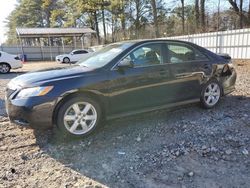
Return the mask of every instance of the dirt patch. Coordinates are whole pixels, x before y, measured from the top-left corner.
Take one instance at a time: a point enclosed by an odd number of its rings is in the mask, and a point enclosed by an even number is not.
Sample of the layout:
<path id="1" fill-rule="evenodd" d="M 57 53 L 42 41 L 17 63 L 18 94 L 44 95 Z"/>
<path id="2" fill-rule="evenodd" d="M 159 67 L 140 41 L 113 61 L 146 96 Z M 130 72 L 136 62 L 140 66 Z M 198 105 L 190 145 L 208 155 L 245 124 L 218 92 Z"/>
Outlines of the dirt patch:
<path id="1" fill-rule="evenodd" d="M 22 72 L 18 72 L 7 75 L 0 75 L 0 112 L 1 116 L 0 121 L 0 187 L 104 187 L 206 187 L 249 187 L 250 183 L 250 89 L 250 61 L 236 61 L 238 74 L 237 91 L 224 98 L 216 108 L 209 110 L 203 110 L 197 105 L 192 105 L 173 111 L 163 110 L 108 122 L 99 131 L 85 139 L 62 143 L 54 142 L 51 131 L 38 131 L 20 127 L 14 124 L 10 124 L 5 116 L 4 105 L 4 88 L 9 80 Z M 27 64 L 23 70 L 33 69 L 35 65 Z M 48 63 L 40 63 L 38 68 L 47 67 Z"/>

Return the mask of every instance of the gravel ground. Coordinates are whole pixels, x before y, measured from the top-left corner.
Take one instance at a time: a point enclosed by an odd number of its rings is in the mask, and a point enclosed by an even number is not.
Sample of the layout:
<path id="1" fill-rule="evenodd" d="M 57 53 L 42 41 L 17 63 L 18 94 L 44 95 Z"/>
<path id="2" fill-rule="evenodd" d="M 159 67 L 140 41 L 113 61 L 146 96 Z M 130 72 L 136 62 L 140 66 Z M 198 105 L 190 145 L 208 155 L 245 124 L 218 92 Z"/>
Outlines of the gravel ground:
<path id="1" fill-rule="evenodd" d="M 107 122 L 99 131 L 85 139 L 74 140 L 70 142 L 57 142 L 53 139 L 51 131 L 38 131 L 21 127 L 9 123 L 4 110 L 4 88 L 9 80 L 22 72 L 12 73 L 8 75 L 0 75 L 0 167 L 0 187 L 107 187 L 165 187 L 203 187 L 207 188 L 220 187 L 250 187 L 250 86 L 250 61 L 236 61 L 238 76 L 237 85 L 237 91 L 222 99 L 220 104 L 216 108 L 209 110 L 203 110 L 197 104 L 170 111 L 166 110 L 153 112 Z M 55 63 L 39 63 L 35 64 L 26 64 L 22 71 L 43 67 L 55 66 Z"/>

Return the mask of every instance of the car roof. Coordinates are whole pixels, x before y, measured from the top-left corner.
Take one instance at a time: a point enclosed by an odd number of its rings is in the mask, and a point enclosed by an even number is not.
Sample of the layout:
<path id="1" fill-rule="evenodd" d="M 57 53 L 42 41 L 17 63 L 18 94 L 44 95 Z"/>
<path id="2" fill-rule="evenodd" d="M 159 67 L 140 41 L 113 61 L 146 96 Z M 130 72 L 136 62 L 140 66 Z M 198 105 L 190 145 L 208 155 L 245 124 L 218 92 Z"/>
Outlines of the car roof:
<path id="1" fill-rule="evenodd" d="M 158 38 L 156 39 L 143 39 L 133 40 L 129 40 L 113 43 L 114 44 L 124 44 L 129 43 L 134 44 L 138 44 L 142 43 L 141 44 L 149 42 L 177 42 L 193 45 L 197 45 L 191 42 L 180 40 L 175 40 L 163 38 Z"/>
<path id="2" fill-rule="evenodd" d="M 86 49 L 76 49 L 71 52 L 80 51 L 89 51 Z"/>

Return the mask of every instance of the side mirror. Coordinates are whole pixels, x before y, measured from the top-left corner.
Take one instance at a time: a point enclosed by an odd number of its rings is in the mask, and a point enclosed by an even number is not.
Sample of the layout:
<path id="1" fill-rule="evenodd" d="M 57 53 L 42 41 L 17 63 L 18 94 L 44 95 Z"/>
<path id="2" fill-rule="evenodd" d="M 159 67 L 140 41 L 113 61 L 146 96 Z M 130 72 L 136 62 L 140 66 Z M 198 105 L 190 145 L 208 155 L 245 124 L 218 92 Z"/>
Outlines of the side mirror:
<path id="1" fill-rule="evenodd" d="M 130 60 L 125 58 L 126 59 L 124 59 L 121 61 L 120 62 L 118 65 L 118 68 L 133 68 L 134 66 L 133 61 Z"/>

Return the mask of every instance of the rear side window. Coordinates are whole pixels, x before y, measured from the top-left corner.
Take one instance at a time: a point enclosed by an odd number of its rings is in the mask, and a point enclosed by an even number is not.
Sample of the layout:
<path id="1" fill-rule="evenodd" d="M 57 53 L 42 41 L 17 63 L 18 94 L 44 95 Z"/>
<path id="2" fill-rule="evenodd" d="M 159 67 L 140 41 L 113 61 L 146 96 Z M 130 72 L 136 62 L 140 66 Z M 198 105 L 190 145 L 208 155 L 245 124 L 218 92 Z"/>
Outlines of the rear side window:
<path id="1" fill-rule="evenodd" d="M 80 54 L 84 54 L 89 53 L 87 51 L 83 50 L 79 51 Z"/>
<path id="2" fill-rule="evenodd" d="M 79 51 L 75 51 L 74 54 L 84 54 L 89 53 L 87 51 L 83 50 L 77 50 Z"/>
<path id="3" fill-rule="evenodd" d="M 195 61 L 201 61 L 208 60 L 208 58 L 200 52 L 197 50 L 185 44 L 169 44 L 167 45 L 168 53 L 168 62 L 173 63 L 181 63 Z"/>

